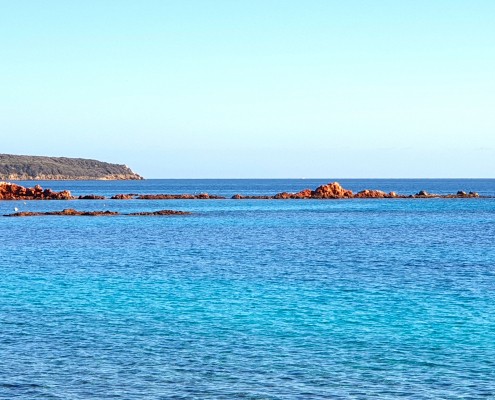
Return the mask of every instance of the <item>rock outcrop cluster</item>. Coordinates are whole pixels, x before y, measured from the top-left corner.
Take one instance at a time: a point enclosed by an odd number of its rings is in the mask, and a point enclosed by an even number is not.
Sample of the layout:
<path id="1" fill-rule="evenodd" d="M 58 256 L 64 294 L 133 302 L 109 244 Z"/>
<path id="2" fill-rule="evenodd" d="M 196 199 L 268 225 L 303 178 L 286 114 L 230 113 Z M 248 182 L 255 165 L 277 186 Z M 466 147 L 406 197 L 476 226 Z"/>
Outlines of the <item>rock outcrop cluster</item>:
<path id="1" fill-rule="evenodd" d="M 386 199 L 409 198 L 475 198 L 480 197 L 478 193 L 472 192 L 459 191 L 454 194 L 433 194 L 422 190 L 415 194 L 409 195 L 398 194 L 394 191 L 387 193 L 380 190 L 372 190 L 368 189 L 353 193 L 353 191 L 343 188 L 337 181 L 326 185 L 322 185 L 313 190 L 309 189 L 305 189 L 296 193 L 282 192 L 271 196 L 269 195 L 245 196 L 238 193 L 230 198 L 238 200 L 245 199 Z M 27 188 L 16 184 L 4 182 L 0 182 L 0 200 L 72 200 L 77 199 L 72 196 L 70 191 L 65 190 L 60 192 L 56 192 L 49 189 L 44 189 L 38 185 L 33 188 Z M 203 200 L 220 199 L 225 199 L 225 197 L 206 193 L 194 194 L 131 194 L 116 194 L 110 198 L 114 200 L 194 200 L 199 199 Z M 107 198 L 104 196 L 90 194 L 77 197 L 80 200 L 102 200 Z"/>
<path id="2" fill-rule="evenodd" d="M 344 189 L 338 182 L 334 182 L 326 185 L 322 185 L 318 187 L 314 190 L 309 189 L 305 189 L 299 192 L 295 193 L 289 193 L 285 192 L 279 193 L 274 196 L 274 199 L 336 199 L 353 198 L 353 191 Z"/>
<path id="3" fill-rule="evenodd" d="M 423 190 L 420 191 L 414 195 L 410 196 L 405 196 L 407 197 L 420 198 L 477 198 L 481 196 L 476 192 L 472 192 L 472 191 L 468 193 L 464 191 L 459 191 L 455 194 L 451 194 L 441 195 L 429 193 Z"/>
<path id="4" fill-rule="evenodd" d="M 44 189 L 38 185 L 32 188 L 27 188 L 16 184 L 5 182 L 0 182 L 0 200 L 73 200 L 74 198 L 70 191 L 66 190 L 59 192 L 52 191 L 51 189 Z"/>
<path id="5" fill-rule="evenodd" d="M 374 190 L 366 189 L 354 194 L 351 190 L 344 189 L 337 181 L 329 184 L 319 186 L 315 190 L 305 189 L 296 193 L 281 192 L 273 196 L 245 196 L 238 194 L 232 196 L 232 199 L 352 199 L 350 198 L 369 199 L 398 198 L 473 198 L 480 197 L 478 193 L 474 192 L 467 193 L 463 191 L 459 191 L 455 194 L 439 195 L 441 194 L 431 194 L 423 190 L 413 195 L 400 195 L 393 191 L 388 193 L 380 190 Z"/>

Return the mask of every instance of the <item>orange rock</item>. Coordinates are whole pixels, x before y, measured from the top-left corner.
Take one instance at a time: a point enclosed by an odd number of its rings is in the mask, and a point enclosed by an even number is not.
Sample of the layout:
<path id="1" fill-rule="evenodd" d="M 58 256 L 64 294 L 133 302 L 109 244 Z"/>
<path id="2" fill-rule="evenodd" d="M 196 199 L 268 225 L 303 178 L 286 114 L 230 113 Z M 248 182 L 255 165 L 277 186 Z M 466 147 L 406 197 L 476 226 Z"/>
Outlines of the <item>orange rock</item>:
<path id="1" fill-rule="evenodd" d="M 389 197 L 385 192 L 378 190 L 367 190 L 369 189 L 358 192 L 354 197 L 357 198 L 382 198 Z"/>
<path id="2" fill-rule="evenodd" d="M 323 199 L 332 199 L 353 198 L 353 191 L 344 189 L 338 182 L 334 182 L 326 185 L 322 185 L 315 189 L 315 190 L 312 194 L 312 198 Z"/>
<path id="3" fill-rule="evenodd" d="M 37 185 L 33 188 L 27 188 L 16 184 L 5 182 L 0 182 L 0 200 L 70 200 L 74 199 L 70 191 L 55 192 L 50 189 L 43 190 L 42 186 Z"/>
<path id="4" fill-rule="evenodd" d="M 119 194 L 112 196 L 111 199 L 124 200 L 129 200 L 135 198 L 136 195 L 132 194 Z"/>
<path id="5" fill-rule="evenodd" d="M 311 198 L 313 194 L 312 190 L 310 189 L 306 189 L 294 194 L 292 198 L 301 199 Z"/>

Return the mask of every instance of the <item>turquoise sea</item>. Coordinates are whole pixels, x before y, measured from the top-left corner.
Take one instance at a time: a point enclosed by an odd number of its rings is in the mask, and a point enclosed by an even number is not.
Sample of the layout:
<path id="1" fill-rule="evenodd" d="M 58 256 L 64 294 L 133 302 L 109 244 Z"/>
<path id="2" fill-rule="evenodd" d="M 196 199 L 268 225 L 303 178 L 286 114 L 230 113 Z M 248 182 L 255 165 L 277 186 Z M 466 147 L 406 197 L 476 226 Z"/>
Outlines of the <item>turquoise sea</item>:
<path id="1" fill-rule="evenodd" d="M 0 201 L 0 214 L 12 213 L 15 206 L 22 211 L 47 211 L 68 208 L 129 212 L 174 209 L 194 212 L 189 216 L 157 217 L 46 217 L 0 218 L 0 399 L 495 399 L 495 198 L 480 199 L 300 200 L 154 200 Z M 300 180 L 157 180 L 114 182 L 40 182 L 43 187 L 72 190 L 73 194 L 161 193 L 266 194 L 312 188 L 335 179 Z M 495 180 L 340 180 L 344 187 L 356 190 L 370 188 L 403 193 L 475 191 L 495 197 Z"/>

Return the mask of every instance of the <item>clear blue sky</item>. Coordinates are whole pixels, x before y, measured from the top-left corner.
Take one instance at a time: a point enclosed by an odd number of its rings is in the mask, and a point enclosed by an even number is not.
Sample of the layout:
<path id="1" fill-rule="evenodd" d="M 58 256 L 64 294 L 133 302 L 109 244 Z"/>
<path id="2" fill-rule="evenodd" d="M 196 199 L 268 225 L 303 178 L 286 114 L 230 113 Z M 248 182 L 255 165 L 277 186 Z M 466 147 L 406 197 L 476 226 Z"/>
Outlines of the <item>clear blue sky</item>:
<path id="1" fill-rule="evenodd" d="M 495 1 L 437 0 L 321 0 L 296 1 L 284 0 L 164 0 L 6 1 L 0 1 L 0 153 L 85 157 L 123 163 L 149 178 L 167 178 L 434 177 L 495 177 Z"/>

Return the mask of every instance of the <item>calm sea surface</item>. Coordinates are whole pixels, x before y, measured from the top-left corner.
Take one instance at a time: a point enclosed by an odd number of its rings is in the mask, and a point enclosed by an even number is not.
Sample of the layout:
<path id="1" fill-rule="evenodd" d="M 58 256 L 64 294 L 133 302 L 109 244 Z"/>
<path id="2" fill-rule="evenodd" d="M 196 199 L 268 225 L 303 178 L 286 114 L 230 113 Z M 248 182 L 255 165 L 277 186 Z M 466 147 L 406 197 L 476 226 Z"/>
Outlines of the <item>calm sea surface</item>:
<path id="1" fill-rule="evenodd" d="M 401 199 L 397 200 L 177 200 L 30 201 L 0 201 L 0 214 L 12 213 L 15 206 L 22 211 L 44 211 L 74 208 L 81 210 L 149 211 L 165 209 L 192 211 L 190 216 L 162 217 L 76 217 L 0 218 L 0 399 L 495 399 L 495 199 Z M 334 179 L 309 180 L 157 180 L 117 182 L 40 182 L 45 187 L 71 190 L 73 194 L 160 193 L 266 194 L 312 188 Z M 340 180 L 344 187 L 356 190 L 371 188 L 410 194 L 423 189 L 441 194 L 465 190 L 495 196 L 495 180 Z"/>

